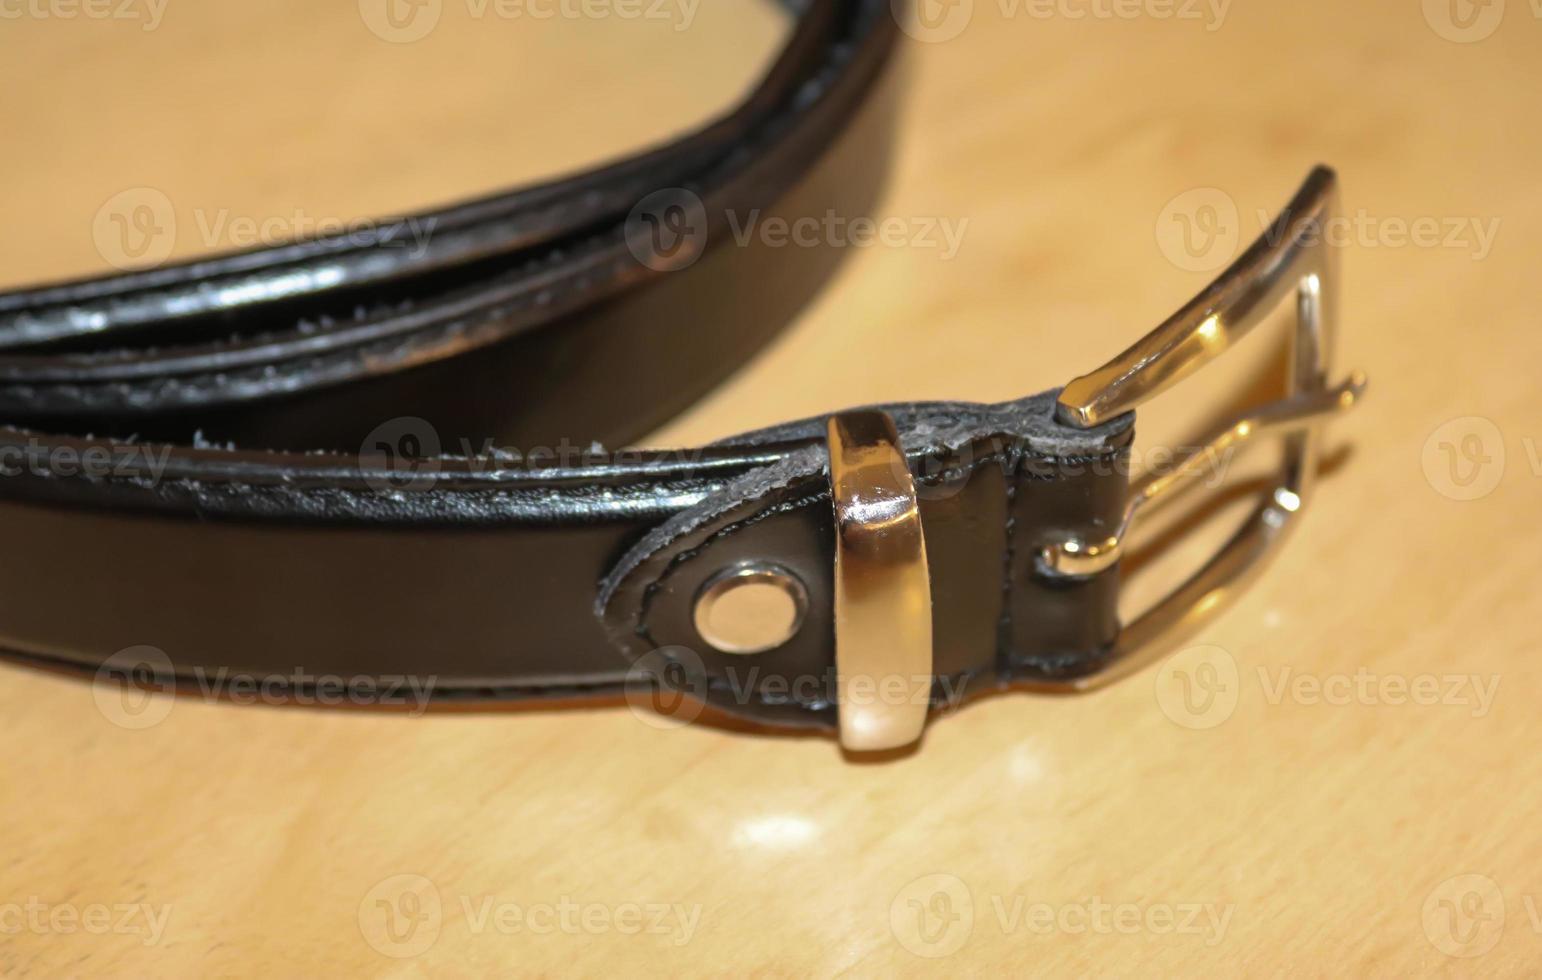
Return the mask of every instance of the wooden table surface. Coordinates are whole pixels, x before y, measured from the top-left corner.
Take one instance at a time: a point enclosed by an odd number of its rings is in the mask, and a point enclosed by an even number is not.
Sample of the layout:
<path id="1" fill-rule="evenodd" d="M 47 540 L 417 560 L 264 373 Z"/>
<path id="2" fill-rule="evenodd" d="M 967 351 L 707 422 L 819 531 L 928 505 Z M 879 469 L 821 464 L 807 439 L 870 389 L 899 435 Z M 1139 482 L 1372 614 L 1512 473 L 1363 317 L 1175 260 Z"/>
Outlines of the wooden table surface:
<path id="1" fill-rule="evenodd" d="M 862 249 L 793 329 L 653 443 L 688 443 L 826 409 L 889 399 L 1004 399 L 1059 384 L 1115 352 L 1183 303 L 1319 160 L 1338 167 L 1344 186 L 1344 315 L 1337 362 L 1371 372 L 1370 398 L 1329 433 L 1331 465 L 1301 529 L 1258 585 L 1171 661 L 1087 698 L 996 697 L 933 725 L 920 752 L 885 764 L 853 765 L 829 741 L 652 728 L 624 709 L 404 716 L 175 702 L 151 728 L 123 728 L 81 682 L 8 668 L 0 676 L 6 746 L 0 773 L 0 972 L 17 975 L 622 975 L 1355 973 L 1527 974 L 1542 960 L 1542 754 L 1539 493 L 1542 489 L 1542 328 L 1536 303 L 1542 252 L 1542 11 L 1533 0 L 960 0 L 909 43 L 908 121 L 884 215 L 962 232 L 954 250 L 921 241 Z M 556 173 L 663 137 L 724 107 L 751 81 L 785 29 L 767 4 L 660 3 L 656 19 L 601 3 L 586 16 L 510 17 L 474 0 L 429 3 L 440 19 L 420 40 L 391 37 L 377 5 L 118 0 L 109 8 L 32 0 L 0 4 L 0 114 L 7 150 L 0 276 L 9 285 L 110 268 L 101 215 L 122 191 L 151 187 L 175 208 L 174 256 L 243 243 L 242 235 L 423 205 Z M 1222 401 L 1243 354 L 1143 414 L 1141 445 L 1158 446 Z"/>

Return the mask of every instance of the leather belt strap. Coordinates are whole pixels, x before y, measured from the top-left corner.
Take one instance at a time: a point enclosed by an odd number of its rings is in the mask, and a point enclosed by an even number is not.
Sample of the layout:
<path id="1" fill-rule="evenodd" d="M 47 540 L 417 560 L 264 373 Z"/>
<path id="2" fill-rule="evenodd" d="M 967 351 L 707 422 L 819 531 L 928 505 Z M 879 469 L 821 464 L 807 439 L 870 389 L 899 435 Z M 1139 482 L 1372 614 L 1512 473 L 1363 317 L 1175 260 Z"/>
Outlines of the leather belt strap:
<path id="1" fill-rule="evenodd" d="M 724 714 L 762 725 L 835 730 L 859 669 L 836 649 L 840 597 L 859 594 L 858 567 L 884 569 L 883 521 L 899 518 L 834 494 L 825 418 L 789 423 L 694 450 L 609 453 L 690 403 L 764 342 L 829 275 L 842 250 L 723 246 L 730 213 L 863 215 L 880 187 L 892 120 L 894 21 L 888 0 L 815 0 L 799 5 L 789 42 L 755 91 L 730 114 L 671 144 L 586 174 L 380 225 L 372 239 L 323 239 L 0 296 L 0 466 L 0 520 L 12 559 L 0 564 L 0 644 L 13 659 L 94 672 L 127 648 L 160 651 L 148 666 L 174 683 L 222 669 L 272 679 L 428 677 L 435 699 L 491 700 L 613 695 L 655 668 Z M 889 500 L 925 529 L 920 572 L 891 575 L 930 590 L 913 623 L 930 632 L 931 664 L 919 689 L 923 713 L 1017 682 L 1074 684 L 1121 656 L 1116 562 L 1059 570 L 1045 561 L 1112 534 L 1125 518 L 1131 415 L 1069 422 L 1054 392 L 1000 405 L 941 403 L 882 406 L 893 426 L 859 426 L 899 461 Z M 706 635 L 702 597 L 741 580 L 777 582 L 798 608 L 785 637 L 748 655 Z M 422 251 L 391 247 L 409 225 L 434 229 Z M 837 565 L 837 533 L 852 551 Z"/>

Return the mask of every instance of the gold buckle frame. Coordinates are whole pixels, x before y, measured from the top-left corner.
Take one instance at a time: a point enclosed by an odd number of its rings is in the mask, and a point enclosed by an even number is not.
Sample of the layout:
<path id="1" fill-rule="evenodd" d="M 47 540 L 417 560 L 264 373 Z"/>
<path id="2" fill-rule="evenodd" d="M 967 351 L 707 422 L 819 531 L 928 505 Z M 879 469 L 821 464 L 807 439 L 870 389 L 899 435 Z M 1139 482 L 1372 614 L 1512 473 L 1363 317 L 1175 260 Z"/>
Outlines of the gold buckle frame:
<path id="1" fill-rule="evenodd" d="M 1058 398 L 1057 416 L 1065 424 L 1087 428 L 1132 410 L 1210 363 L 1271 313 L 1291 292 L 1295 292 L 1296 322 L 1289 364 L 1289 395 L 1219 428 L 1202 448 L 1184 457 L 1171 472 L 1147 476 L 1133 487 L 1121 526 L 1105 541 L 1069 539 L 1045 549 L 1039 557 L 1042 572 L 1057 576 L 1087 575 L 1109 568 L 1120 558 L 1130 526 L 1141 509 L 1202 471 L 1202 460 L 1266 433 L 1285 435 L 1285 462 L 1277 486 L 1245 523 L 1201 569 L 1122 630 L 1101 671 L 1081 678 L 1035 685 L 1041 689 L 1083 691 L 1106 685 L 1140 669 L 1218 614 L 1261 569 L 1293 525 L 1308 498 L 1318 457 L 1317 424 L 1357 403 L 1367 384 L 1363 372 L 1353 371 L 1347 380 L 1330 387 L 1327 380 L 1337 312 L 1337 259 L 1324 231 L 1337 214 L 1337 178 L 1330 168 L 1317 167 L 1268 230 L 1211 285 L 1166 322 L 1105 365 L 1068 383 Z"/>

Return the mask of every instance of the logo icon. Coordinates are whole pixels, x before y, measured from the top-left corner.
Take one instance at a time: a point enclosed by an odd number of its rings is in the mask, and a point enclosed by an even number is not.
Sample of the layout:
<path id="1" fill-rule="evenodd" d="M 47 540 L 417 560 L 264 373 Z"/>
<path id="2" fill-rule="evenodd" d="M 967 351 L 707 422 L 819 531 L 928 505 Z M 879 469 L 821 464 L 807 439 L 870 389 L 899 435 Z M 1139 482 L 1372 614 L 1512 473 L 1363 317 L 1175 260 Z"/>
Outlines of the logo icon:
<path id="1" fill-rule="evenodd" d="M 96 213 L 93 223 L 93 237 L 98 252 L 105 261 L 119 270 L 143 269 L 158 266 L 170 257 L 176 241 L 176 216 L 170 197 L 155 188 L 139 187 L 122 191 L 107 200 Z"/>
<path id="2" fill-rule="evenodd" d="M 928 43 L 944 42 L 955 38 L 964 31 L 972 20 L 973 10 L 973 0 L 891 0 L 891 11 L 902 30 L 916 40 Z"/>
<path id="3" fill-rule="evenodd" d="M 383 880 L 367 891 L 358 908 L 358 920 L 362 936 L 371 947 L 385 956 L 401 959 L 420 955 L 433 946 L 439 935 L 442 924 L 442 902 L 438 889 L 427 877 L 416 874 L 397 874 Z"/>
<path id="4" fill-rule="evenodd" d="M 695 263 L 705 250 L 708 232 L 706 207 L 699 196 L 686 188 L 670 188 L 651 193 L 640 200 L 629 214 L 624 227 L 625 238 L 629 249 L 638 262 L 657 272 L 679 271 Z"/>
<path id="5" fill-rule="evenodd" d="M 1440 952 L 1453 957 L 1468 958 L 1480 956 L 1492 949 L 1499 941 L 1503 933 L 1505 921 L 1504 899 L 1496 882 L 1481 874 L 1464 874 L 1447 879 L 1435 888 L 1425 900 L 1422 911 L 1423 928 L 1427 937 Z"/>
<path id="6" fill-rule="evenodd" d="M 1505 10 L 1505 0 L 1423 0 L 1423 10 L 1426 21 L 1439 37 L 1457 43 L 1474 43 L 1490 37 L 1498 28 L 1502 22 Z"/>
<path id="7" fill-rule="evenodd" d="M 699 655 L 692 649 L 682 646 L 665 646 L 651 651 L 638 658 L 628 670 L 625 680 L 625 697 L 632 714 L 650 727 L 665 730 L 683 727 L 698 718 L 706 705 L 707 677 L 705 667 Z"/>
<path id="8" fill-rule="evenodd" d="M 911 881 L 898 892 L 891 903 L 889 919 L 892 934 L 907 951 L 924 958 L 938 958 L 954 954 L 967 942 L 973 930 L 974 914 L 972 894 L 964 881 L 951 874 L 939 873 L 924 876 Z"/>
<path id="9" fill-rule="evenodd" d="M 1188 648 L 1170 657 L 1156 674 L 1155 685 L 1157 704 L 1168 718 L 1183 727 L 1195 730 L 1214 728 L 1229 719 L 1235 710 L 1240 696 L 1240 678 L 1237 663 L 1228 651 L 1218 646 L 1201 645 Z"/>
<path id="10" fill-rule="evenodd" d="M 443 11 L 443 0 L 359 0 L 360 15 L 367 27 L 378 37 L 390 43 L 405 44 L 420 40 L 433 31 L 438 24 Z"/>
<path id="11" fill-rule="evenodd" d="M 1169 201 L 1160 213 L 1156 225 L 1156 240 L 1161 253 L 1176 267 L 1189 272 L 1214 272 L 1227 264 L 1236 256 L 1241 240 L 1241 220 L 1235 201 L 1225 192 L 1215 188 L 1197 188 L 1183 193 Z"/>
<path id="12" fill-rule="evenodd" d="M 425 490 L 432 487 L 440 470 L 441 445 L 436 429 L 427 421 L 418 417 L 399 417 L 380 424 L 367 435 L 361 446 L 359 460 L 366 484 L 378 493 Z"/>
<path id="13" fill-rule="evenodd" d="M 1469 416 L 1450 420 L 1435 430 L 1425 442 L 1422 454 L 1422 466 L 1427 482 L 1439 493 L 1453 500 L 1464 501 L 1476 500 L 1488 495 L 1500 484 L 1505 468 L 1505 450 L 1503 437 L 1497 425 L 1489 419 L 1477 416 Z"/>
<path id="14" fill-rule="evenodd" d="M 159 648 L 146 645 L 137 645 L 119 651 L 102 663 L 95 673 L 92 683 L 92 695 L 98 711 L 109 721 L 119 727 L 132 730 L 143 730 L 157 725 L 169 715 L 175 703 L 173 688 L 173 666 L 169 657 Z"/>

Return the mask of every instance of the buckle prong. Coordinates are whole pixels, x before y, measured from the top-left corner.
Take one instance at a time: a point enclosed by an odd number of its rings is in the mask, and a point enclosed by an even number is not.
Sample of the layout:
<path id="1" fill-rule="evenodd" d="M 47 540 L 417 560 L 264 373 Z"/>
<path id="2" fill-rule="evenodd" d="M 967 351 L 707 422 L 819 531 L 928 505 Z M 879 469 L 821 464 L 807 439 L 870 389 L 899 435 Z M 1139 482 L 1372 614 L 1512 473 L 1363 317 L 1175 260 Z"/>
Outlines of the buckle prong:
<path id="1" fill-rule="evenodd" d="M 1119 527 L 1112 535 L 1095 542 L 1073 537 L 1042 549 L 1040 559 L 1045 570 L 1068 577 L 1087 576 L 1106 570 L 1118 561 L 1137 515 L 1149 505 L 1170 494 L 1204 472 L 1217 457 L 1228 458 L 1233 451 L 1261 436 L 1302 431 L 1356 405 L 1367 385 L 1366 375 L 1358 369 L 1336 387 L 1277 401 L 1241 417 L 1217 431 L 1201 447 L 1190 451 L 1170 469 L 1145 475 L 1131 490 Z M 1282 497 L 1286 509 L 1299 509 L 1299 497 Z"/>

